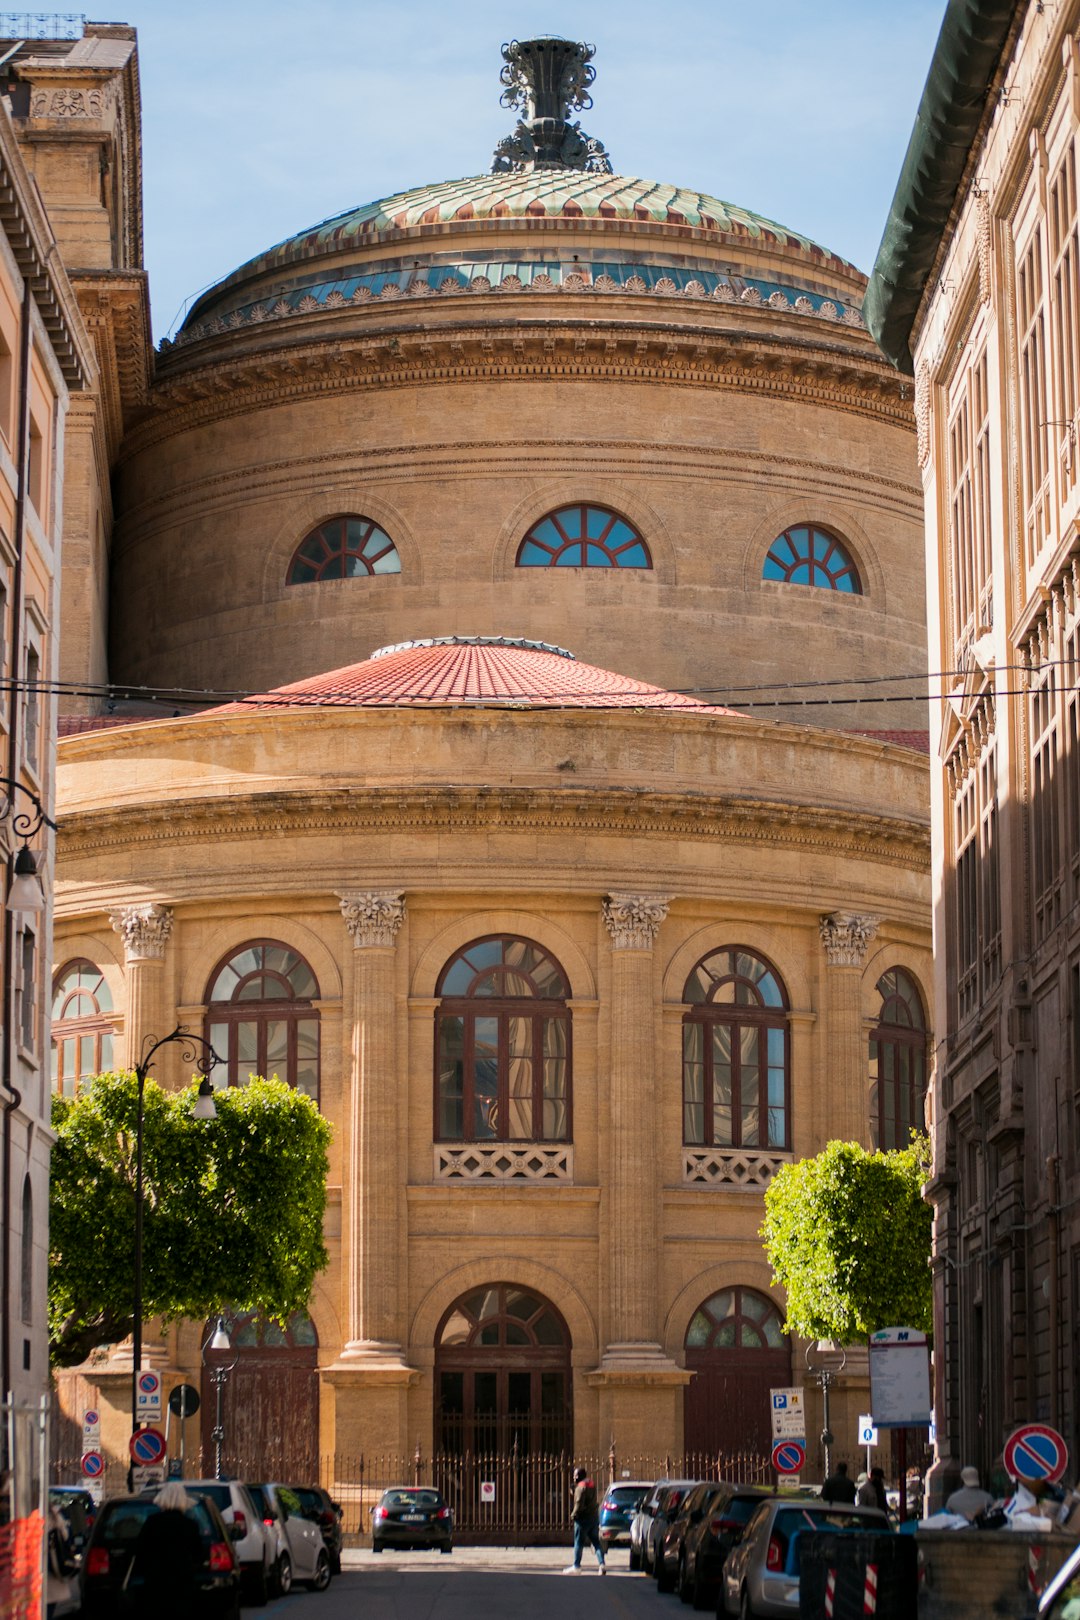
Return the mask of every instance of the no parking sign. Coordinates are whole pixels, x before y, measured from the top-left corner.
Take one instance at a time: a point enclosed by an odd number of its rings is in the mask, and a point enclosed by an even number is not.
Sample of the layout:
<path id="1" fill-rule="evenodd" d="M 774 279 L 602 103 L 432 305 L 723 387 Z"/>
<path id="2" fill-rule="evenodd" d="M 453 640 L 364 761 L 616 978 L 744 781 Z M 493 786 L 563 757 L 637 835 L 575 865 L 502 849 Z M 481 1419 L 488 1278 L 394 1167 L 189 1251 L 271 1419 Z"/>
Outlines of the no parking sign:
<path id="1" fill-rule="evenodd" d="M 495 1481 L 482 1481 L 480 1485 L 480 1499 L 481 1503 L 490 1504 L 494 1504 L 496 1495 Z"/>
<path id="2" fill-rule="evenodd" d="M 1005 1445 L 1003 1457 L 1005 1467 L 1010 1477 L 1035 1482 L 1055 1483 L 1063 1477 L 1068 1464 L 1068 1451 L 1063 1437 L 1054 1429 L 1046 1425 L 1028 1424 L 1014 1431 Z"/>

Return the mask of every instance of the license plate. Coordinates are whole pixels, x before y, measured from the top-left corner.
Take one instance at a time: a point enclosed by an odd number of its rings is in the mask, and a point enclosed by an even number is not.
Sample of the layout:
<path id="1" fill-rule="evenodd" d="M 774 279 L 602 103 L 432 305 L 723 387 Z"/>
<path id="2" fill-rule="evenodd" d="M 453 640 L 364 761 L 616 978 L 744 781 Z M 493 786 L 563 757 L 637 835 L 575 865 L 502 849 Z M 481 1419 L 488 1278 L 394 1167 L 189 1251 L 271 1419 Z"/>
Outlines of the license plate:
<path id="1" fill-rule="evenodd" d="M 404 1522 L 412 1523 L 415 1522 L 426 1522 L 426 1515 L 419 1513 L 407 1513 L 402 1516 Z"/>

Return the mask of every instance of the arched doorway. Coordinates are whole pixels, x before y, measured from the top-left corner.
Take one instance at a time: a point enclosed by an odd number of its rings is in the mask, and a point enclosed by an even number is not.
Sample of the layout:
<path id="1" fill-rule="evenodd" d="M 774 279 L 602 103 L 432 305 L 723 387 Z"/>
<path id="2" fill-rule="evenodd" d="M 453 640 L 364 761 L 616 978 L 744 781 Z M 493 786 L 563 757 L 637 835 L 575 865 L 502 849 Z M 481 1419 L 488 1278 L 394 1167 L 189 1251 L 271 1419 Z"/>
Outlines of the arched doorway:
<path id="1" fill-rule="evenodd" d="M 571 1383 L 570 1336 L 563 1318 L 549 1300 L 512 1284 L 499 1282 L 462 1295 L 445 1314 L 436 1335 L 435 1388 L 435 1427 L 437 1448 L 446 1453 L 506 1454 L 515 1449 L 519 1456 L 570 1452 L 573 1439 Z"/>
<path id="2" fill-rule="evenodd" d="M 687 1451 L 769 1454 L 771 1447 L 770 1389 L 791 1386 L 791 1346 L 783 1331 L 783 1317 L 770 1299 L 752 1289 L 737 1286 L 720 1291 L 703 1302 L 690 1321 L 685 1340 L 687 1369 L 696 1373 L 685 1392 L 684 1425 Z"/>
<path id="3" fill-rule="evenodd" d="M 285 1326 L 250 1312 L 225 1317 L 231 1342 L 230 1351 L 204 1351 L 201 1393 L 201 1434 L 203 1477 L 212 1476 L 215 1454 L 216 1388 L 209 1371 L 213 1366 L 231 1367 L 222 1385 L 223 1470 L 228 1476 L 253 1479 L 313 1480 L 318 1478 L 319 1390 L 317 1367 L 318 1340 L 314 1325 L 304 1312 L 292 1315 Z M 203 1344 L 207 1343 L 216 1325 L 216 1318 L 204 1329 Z"/>

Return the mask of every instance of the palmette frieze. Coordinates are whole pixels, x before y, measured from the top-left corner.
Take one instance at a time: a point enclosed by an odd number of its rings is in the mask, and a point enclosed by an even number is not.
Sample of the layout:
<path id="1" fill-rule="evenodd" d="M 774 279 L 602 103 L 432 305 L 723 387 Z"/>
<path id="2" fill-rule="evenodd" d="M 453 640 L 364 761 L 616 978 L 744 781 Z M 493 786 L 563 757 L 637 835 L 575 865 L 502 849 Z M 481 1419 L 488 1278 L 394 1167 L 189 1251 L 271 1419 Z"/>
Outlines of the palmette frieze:
<path id="1" fill-rule="evenodd" d="M 173 928 L 174 914 L 171 908 L 152 903 L 121 907 L 110 912 L 110 920 L 114 929 L 122 938 L 125 949 L 125 957 L 128 962 L 164 958 L 165 948 Z"/>
<path id="2" fill-rule="evenodd" d="M 877 933 L 882 918 L 873 915 L 839 912 L 821 917 L 819 927 L 828 965 L 832 967 L 861 967 L 865 961 L 868 948 Z"/>
<path id="3" fill-rule="evenodd" d="M 403 891 L 344 891 L 338 893 L 342 914 L 356 948 L 394 945 L 398 933 L 406 915 L 406 904 Z"/>

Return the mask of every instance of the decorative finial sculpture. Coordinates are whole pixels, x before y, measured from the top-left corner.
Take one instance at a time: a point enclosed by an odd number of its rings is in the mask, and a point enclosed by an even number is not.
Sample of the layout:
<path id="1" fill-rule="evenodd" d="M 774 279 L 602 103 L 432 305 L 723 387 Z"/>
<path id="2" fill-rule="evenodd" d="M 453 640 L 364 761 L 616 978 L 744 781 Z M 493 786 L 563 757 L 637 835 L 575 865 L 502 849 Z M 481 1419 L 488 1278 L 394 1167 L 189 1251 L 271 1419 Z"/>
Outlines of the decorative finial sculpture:
<path id="1" fill-rule="evenodd" d="M 593 105 L 588 90 L 596 75 L 591 63 L 596 47 L 554 37 L 504 43 L 501 104 L 520 113 L 514 132 L 497 143 L 491 172 L 525 172 L 540 169 L 568 169 L 611 174 L 612 163 L 602 143 L 581 130 L 580 122 L 570 122 L 570 111 L 588 109 Z"/>

